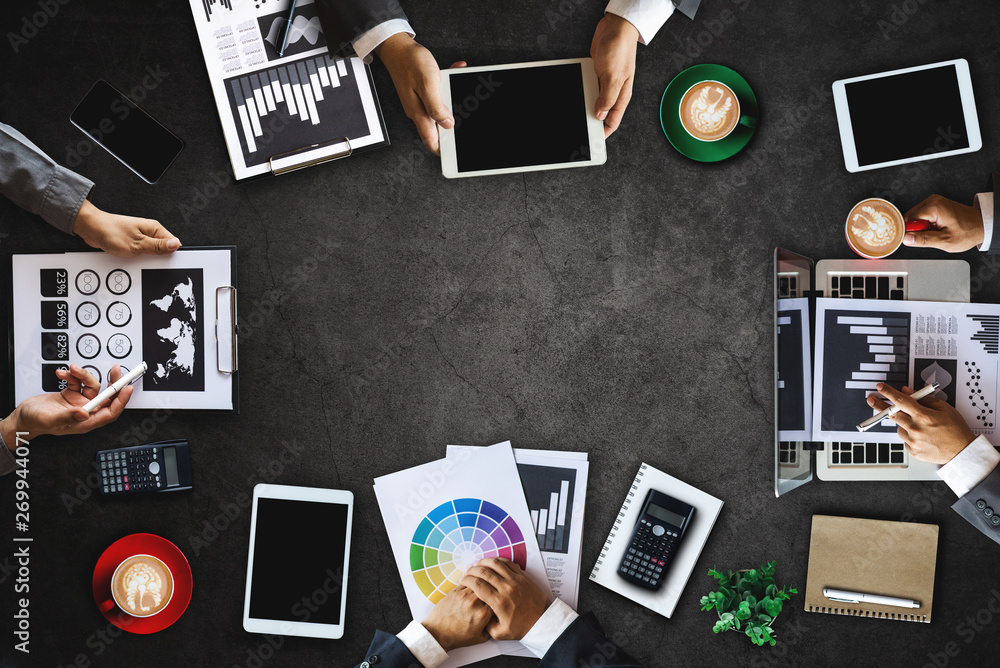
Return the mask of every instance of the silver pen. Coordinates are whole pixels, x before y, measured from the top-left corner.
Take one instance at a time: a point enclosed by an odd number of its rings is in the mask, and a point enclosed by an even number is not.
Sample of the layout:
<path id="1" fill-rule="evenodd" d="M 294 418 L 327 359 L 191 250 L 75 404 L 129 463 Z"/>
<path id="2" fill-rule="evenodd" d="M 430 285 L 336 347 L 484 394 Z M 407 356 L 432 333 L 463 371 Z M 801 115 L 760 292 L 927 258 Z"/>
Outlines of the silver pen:
<path id="1" fill-rule="evenodd" d="M 882 420 L 899 412 L 901 408 L 895 404 L 857 425 L 857 429 L 862 432 L 866 431 Z M 940 384 L 935 382 L 913 393 L 910 398 L 917 401 L 930 395 L 940 388 Z"/>
<path id="2" fill-rule="evenodd" d="M 823 591 L 825 597 L 835 601 L 851 603 L 866 603 L 906 608 L 919 608 L 921 604 L 916 600 L 873 594 L 868 594 L 828 588 L 824 588 Z"/>

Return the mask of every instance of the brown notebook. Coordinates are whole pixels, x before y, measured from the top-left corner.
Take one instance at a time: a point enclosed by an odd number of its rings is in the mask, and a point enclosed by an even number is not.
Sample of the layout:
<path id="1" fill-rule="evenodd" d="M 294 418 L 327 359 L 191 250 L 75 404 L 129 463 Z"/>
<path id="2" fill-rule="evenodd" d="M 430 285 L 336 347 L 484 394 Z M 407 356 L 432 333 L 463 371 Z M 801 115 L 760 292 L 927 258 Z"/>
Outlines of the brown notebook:
<path id="1" fill-rule="evenodd" d="M 930 623 L 939 529 L 937 525 L 813 515 L 806 591 L 804 604 L 806 611 L 906 621 Z M 910 599 L 920 602 L 920 608 L 906 608 L 868 603 L 850 603 L 831 600 L 824 595 L 825 588 Z"/>

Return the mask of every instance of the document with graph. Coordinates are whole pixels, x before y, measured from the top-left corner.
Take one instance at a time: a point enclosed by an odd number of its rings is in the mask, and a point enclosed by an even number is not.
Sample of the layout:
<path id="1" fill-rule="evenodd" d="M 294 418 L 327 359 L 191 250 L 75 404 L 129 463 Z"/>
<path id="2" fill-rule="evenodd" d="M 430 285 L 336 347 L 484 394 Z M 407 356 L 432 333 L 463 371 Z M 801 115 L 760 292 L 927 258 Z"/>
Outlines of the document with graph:
<path id="1" fill-rule="evenodd" d="M 814 439 L 822 441 L 900 442 L 894 422 L 887 420 L 865 432 L 859 432 L 855 426 L 872 415 L 874 410 L 866 405 L 867 395 L 875 393 L 878 382 L 885 382 L 896 388 L 906 385 L 917 390 L 936 381 L 941 386 L 933 396 L 955 407 L 975 433 L 990 436 L 994 435 L 998 401 L 998 361 L 1000 357 L 1000 305 L 987 304 L 870 300 L 847 300 L 819 298 L 816 303 L 816 341 L 813 416 Z"/>
<path id="2" fill-rule="evenodd" d="M 367 66 L 357 58 L 330 57 L 314 1 L 305 0 L 297 2 L 283 57 L 278 55 L 286 31 L 291 0 L 266 3 L 260 0 L 189 0 L 236 179 L 286 171 L 318 163 L 364 149 L 389 144 L 377 97 Z"/>

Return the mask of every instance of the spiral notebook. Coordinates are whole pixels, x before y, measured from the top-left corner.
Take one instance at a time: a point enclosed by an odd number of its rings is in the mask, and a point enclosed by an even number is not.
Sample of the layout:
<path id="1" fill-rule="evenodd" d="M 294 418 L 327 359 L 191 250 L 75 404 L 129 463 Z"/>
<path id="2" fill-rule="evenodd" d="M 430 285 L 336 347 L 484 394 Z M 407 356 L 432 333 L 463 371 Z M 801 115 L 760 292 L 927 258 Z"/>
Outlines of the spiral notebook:
<path id="1" fill-rule="evenodd" d="M 930 623 L 939 529 L 938 525 L 814 515 L 812 525 L 805 603 L 805 611 L 903 621 Z M 912 609 L 867 603 L 848 603 L 829 600 L 822 591 L 825 587 L 849 591 L 910 599 L 920 602 L 920 608 Z"/>
<path id="2" fill-rule="evenodd" d="M 590 576 L 591 580 L 667 618 L 671 616 L 688 581 L 723 505 L 722 501 L 643 462 L 638 471 Z M 696 513 L 682 540 L 669 569 L 667 577 L 655 591 L 635 585 L 619 576 L 617 568 L 628 546 L 633 529 L 639 517 L 646 494 L 651 488 L 694 506 Z"/>

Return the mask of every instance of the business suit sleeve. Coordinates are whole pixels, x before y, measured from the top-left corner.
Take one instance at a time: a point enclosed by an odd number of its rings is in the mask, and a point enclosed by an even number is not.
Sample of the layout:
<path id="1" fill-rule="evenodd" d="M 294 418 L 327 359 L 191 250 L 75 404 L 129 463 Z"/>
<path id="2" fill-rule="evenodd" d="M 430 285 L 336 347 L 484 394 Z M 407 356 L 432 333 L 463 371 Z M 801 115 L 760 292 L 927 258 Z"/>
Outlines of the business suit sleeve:
<path id="1" fill-rule="evenodd" d="M 73 225 L 80 208 L 94 186 L 93 182 L 58 164 L 22 134 L 11 126 L 0 123 L 0 192 L 19 206 L 42 217 L 46 222 L 67 233 L 72 234 Z"/>
<path id="2" fill-rule="evenodd" d="M 602 666 L 606 668 L 636 668 L 642 665 L 607 638 L 592 612 L 576 618 L 552 644 L 539 663 L 539 668 L 578 668 L 582 666 Z"/>
<path id="3" fill-rule="evenodd" d="M 422 664 L 418 661 L 397 636 L 378 630 L 363 659 L 354 668 L 423 668 Z"/>
<path id="4" fill-rule="evenodd" d="M 316 0 L 317 9 L 330 55 L 354 55 L 353 42 L 366 33 L 383 23 L 394 20 L 408 20 L 397 0 Z"/>
<path id="5" fill-rule="evenodd" d="M 994 541 L 1000 544 L 1000 513 L 1000 489 L 1000 467 L 997 467 L 975 487 L 959 499 L 951 508 L 957 512 L 974 526 Z"/>
<path id="6" fill-rule="evenodd" d="M 1000 192 L 1000 172 L 993 172 L 991 178 L 991 182 L 988 186 L 988 190 L 993 192 L 992 207 L 992 224 L 996 224 L 997 214 L 997 210 L 1000 205 L 1000 199 L 998 199 L 998 192 Z M 988 254 L 1000 254 L 1000 239 L 993 239 L 989 247 L 985 252 Z"/>

